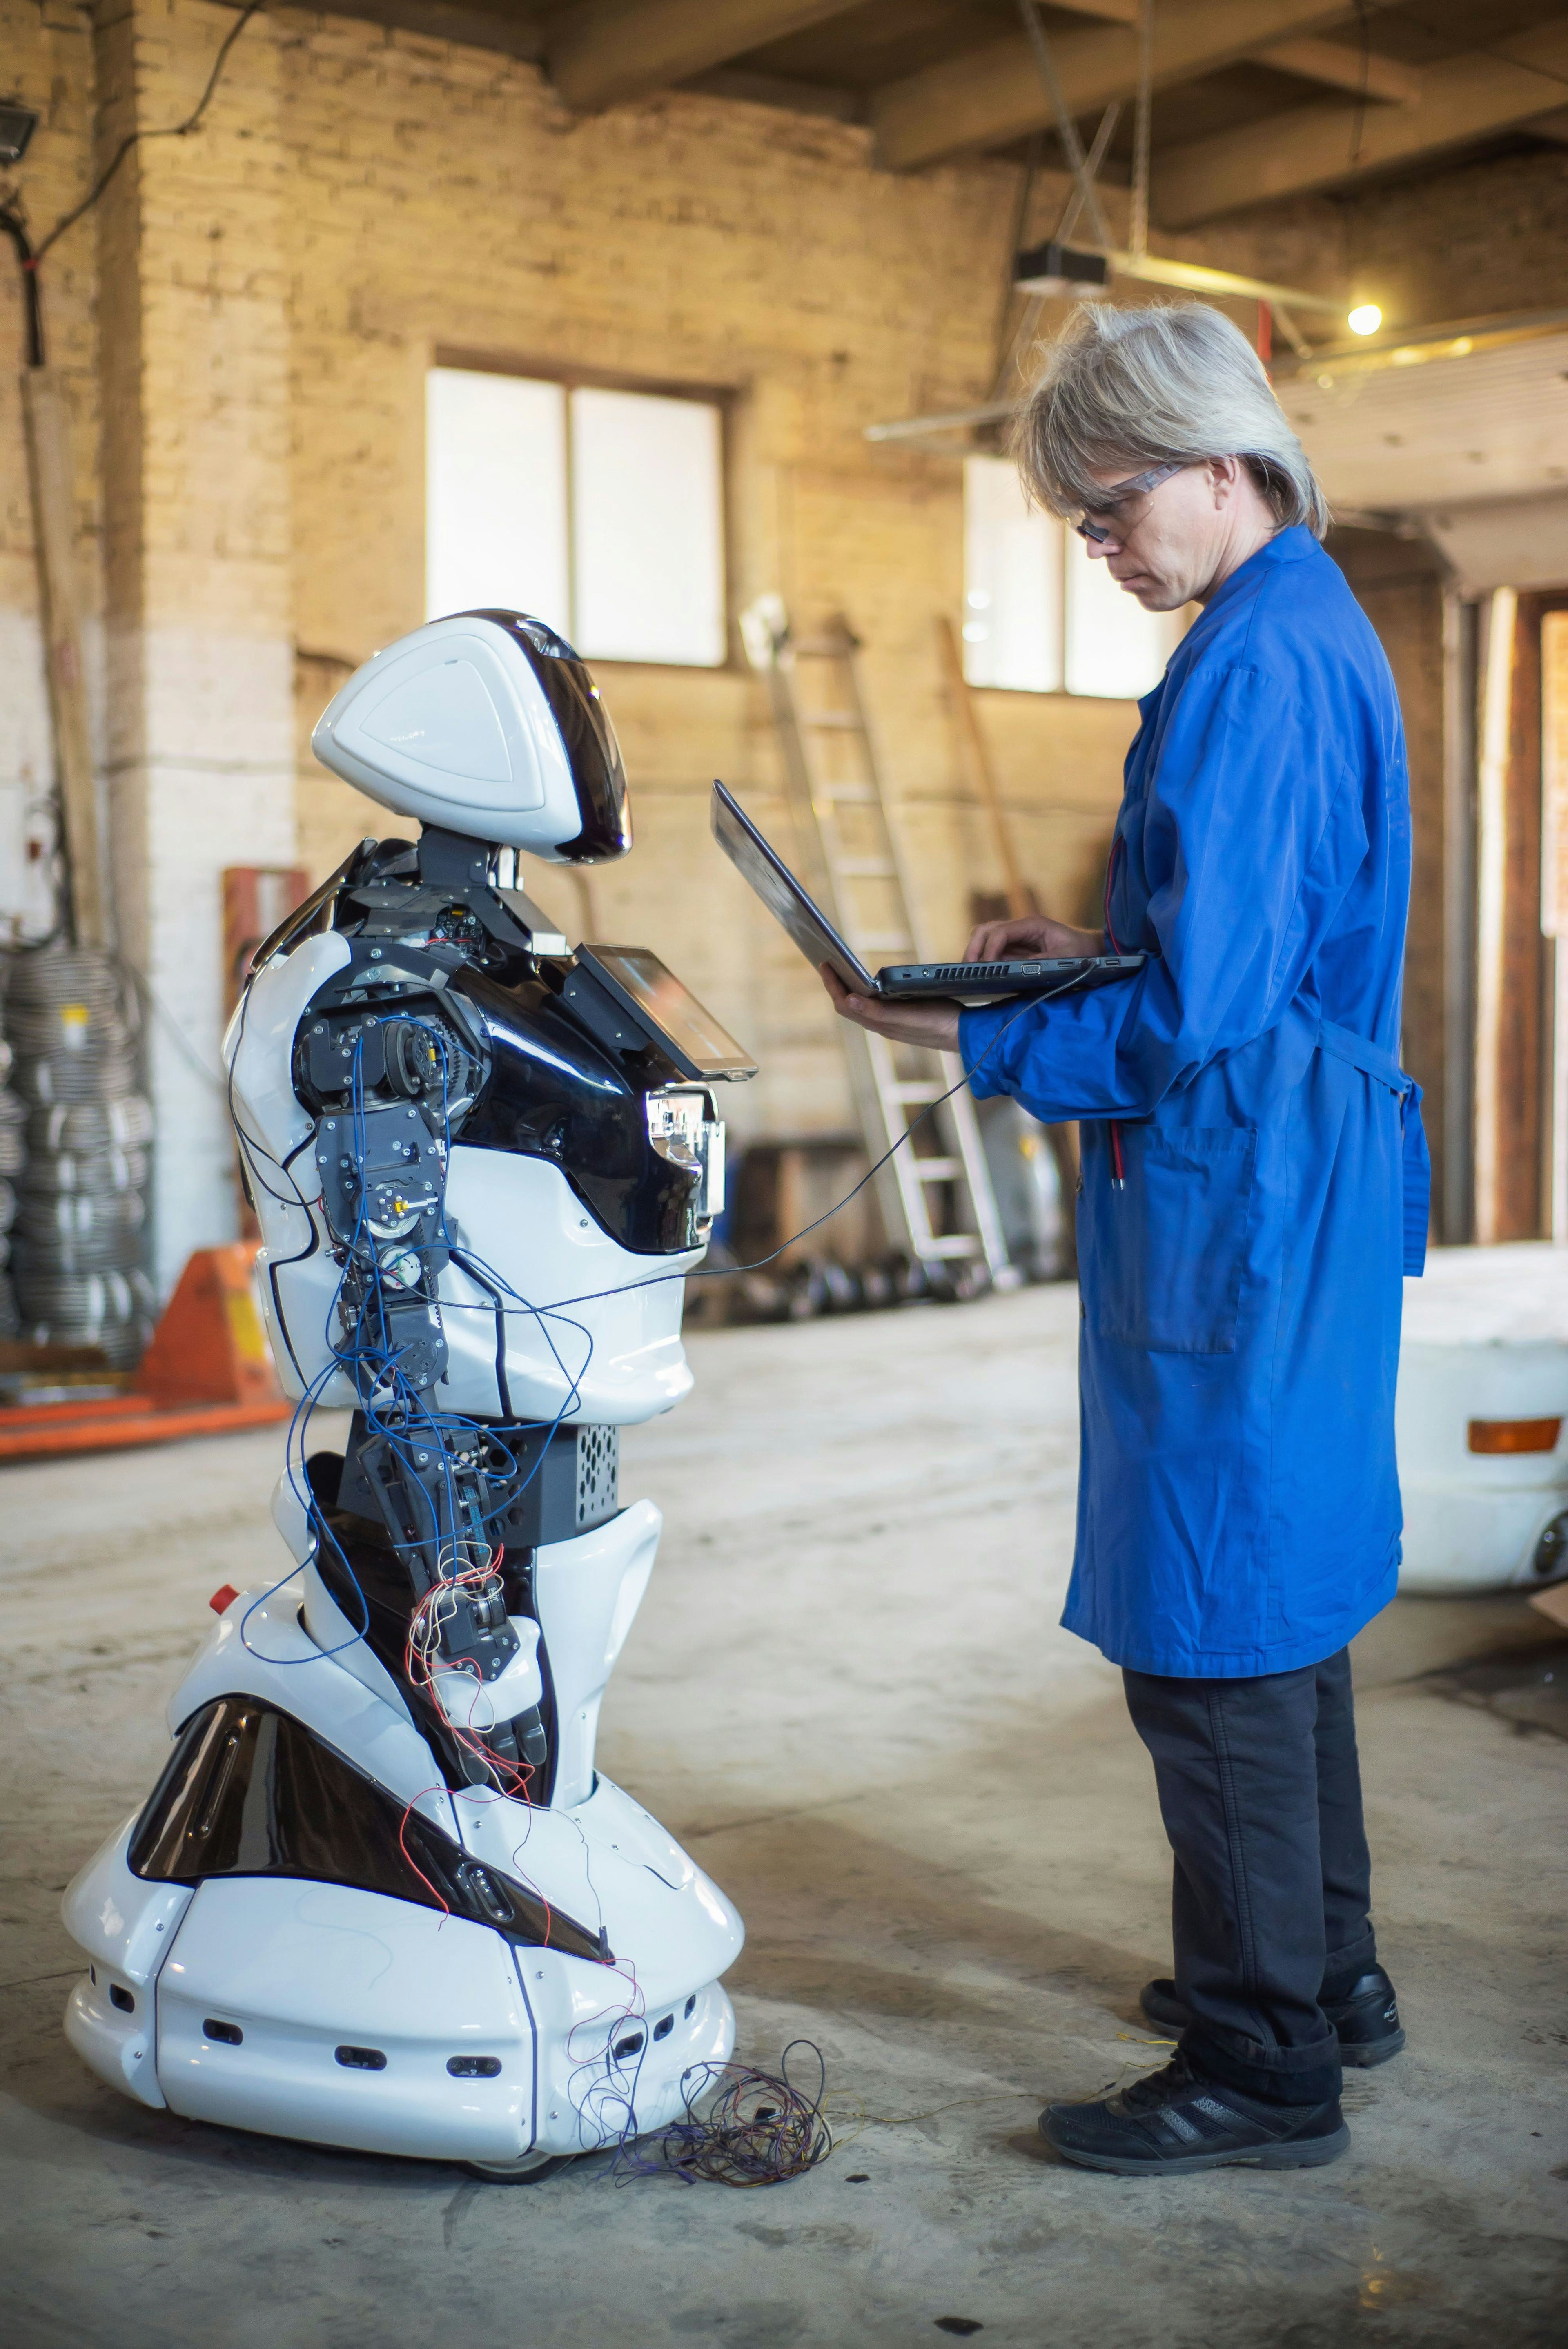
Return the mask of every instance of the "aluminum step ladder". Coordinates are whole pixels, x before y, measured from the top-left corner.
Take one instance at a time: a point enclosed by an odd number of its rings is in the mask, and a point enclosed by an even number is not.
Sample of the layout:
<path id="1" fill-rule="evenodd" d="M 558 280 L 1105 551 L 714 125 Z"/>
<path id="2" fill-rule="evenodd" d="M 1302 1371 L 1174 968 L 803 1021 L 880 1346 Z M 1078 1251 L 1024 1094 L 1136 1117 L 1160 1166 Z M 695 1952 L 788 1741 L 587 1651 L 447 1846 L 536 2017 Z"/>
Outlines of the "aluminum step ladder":
<path id="1" fill-rule="evenodd" d="M 929 959 L 917 936 L 908 877 L 890 816 L 860 676 L 857 640 L 845 619 L 836 618 L 817 636 L 796 637 L 780 598 L 767 595 L 742 614 L 741 629 L 748 658 L 767 674 L 807 886 L 866 966 Z M 843 1030 L 857 1112 L 872 1164 L 892 1150 L 876 1182 L 889 1240 L 946 1283 L 965 1287 L 964 1266 L 984 1269 L 993 1286 L 1013 1288 L 1022 1277 L 1009 1261 L 973 1102 L 957 1055 L 898 1044 L 845 1021 Z M 922 1119 L 913 1139 L 904 1143 L 913 1117 Z"/>

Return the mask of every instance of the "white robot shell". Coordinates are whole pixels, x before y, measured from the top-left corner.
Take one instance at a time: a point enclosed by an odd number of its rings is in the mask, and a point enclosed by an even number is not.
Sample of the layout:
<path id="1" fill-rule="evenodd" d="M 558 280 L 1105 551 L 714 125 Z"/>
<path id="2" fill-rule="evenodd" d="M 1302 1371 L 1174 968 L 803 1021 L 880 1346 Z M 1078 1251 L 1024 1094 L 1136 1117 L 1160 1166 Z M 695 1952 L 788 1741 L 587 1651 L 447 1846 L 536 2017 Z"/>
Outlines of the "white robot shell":
<path id="1" fill-rule="evenodd" d="M 428 824 L 559 863 L 600 863 L 627 853 L 632 838 L 624 766 L 613 724 L 589 671 L 567 643 L 539 620 L 520 613 L 487 610 L 434 620 L 371 657 L 337 692 L 315 729 L 311 747 L 323 764 L 385 807 Z"/>

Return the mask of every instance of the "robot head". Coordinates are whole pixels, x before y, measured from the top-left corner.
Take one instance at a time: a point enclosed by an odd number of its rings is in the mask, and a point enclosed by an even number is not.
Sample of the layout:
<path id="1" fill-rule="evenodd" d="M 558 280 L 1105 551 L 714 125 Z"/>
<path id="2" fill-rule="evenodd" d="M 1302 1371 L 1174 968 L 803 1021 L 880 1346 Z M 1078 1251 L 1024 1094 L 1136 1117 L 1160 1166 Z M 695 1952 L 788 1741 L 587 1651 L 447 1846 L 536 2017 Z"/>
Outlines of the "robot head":
<path id="1" fill-rule="evenodd" d="M 315 729 L 311 746 L 322 763 L 387 808 L 438 827 L 558 863 L 595 864 L 624 854 L 633 843 L 624 771 L 614 730 L 588 670 L 568 644 L 537 618 L 498 609 L 434 620 L 371 657 L 336 694 Z"/>

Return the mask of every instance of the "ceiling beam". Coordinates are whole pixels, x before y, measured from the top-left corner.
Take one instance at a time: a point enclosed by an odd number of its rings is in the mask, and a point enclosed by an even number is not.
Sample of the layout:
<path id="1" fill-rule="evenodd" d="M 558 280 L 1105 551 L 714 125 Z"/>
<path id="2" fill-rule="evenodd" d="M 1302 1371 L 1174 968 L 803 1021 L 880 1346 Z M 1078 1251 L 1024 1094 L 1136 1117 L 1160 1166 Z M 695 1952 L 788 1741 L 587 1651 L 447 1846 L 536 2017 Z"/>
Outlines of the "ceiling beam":
<path id="1" fill-rule="evenodd" d="M 593 112 L 723 65 L 760 45 L 784 37 L 846 12 L 853 0 L 586 0 L 550 29 L 544 48 L 552 82 L 567 105 L 578 111 Z"/>
<path id="2" fill-rule="evenodd" d="M 1379 55 L 1366 55 L 1342 43 L 1299 37 L 1253 51 L 1252 61 L 1315 83 L 1387 103 L 1410 105 L 1418 101 L 1421 87 L 1421 69 Z"/>
<path id="3" fill-rule="evenodd" d="M 1162 227 L 1185 228 L 1227 212 L 1334 185 L 1491 135 L 1550 112 L 1568 73 L 1568 25 L 1561 18 L 1482 53 L 1471 52 L 1425 67 L 1420 99 L 1413 108 L 1361 109 L 1350 103 L 1309 106 L 1179 148 L 1155 158 L 1150 206 Z"/>
<path id="4" fill-rule="evenodd" d="M 878 160 L 888 169 L 909 169 L 1006 143 L 1048 124 L 1052 113 L 1023 32 L 958 55 L 881 88 L 872 95 L 872 119 L 876 130 Z M 1325 5 L 1323 0 L 1188 0 L 1181 9 L 1156 8 L 1153 35 L 1153 81 L 1158 88 L 1227 66 L 1276 39 L 1309 33 L 1346 16 L 1345 0 Z M 1136 90 L 1141 47 L 1136 27 L 1109 26 L 1055 34 L 1051 44 L 1065 99 L 1073 115 L 1089 112 Z"/>

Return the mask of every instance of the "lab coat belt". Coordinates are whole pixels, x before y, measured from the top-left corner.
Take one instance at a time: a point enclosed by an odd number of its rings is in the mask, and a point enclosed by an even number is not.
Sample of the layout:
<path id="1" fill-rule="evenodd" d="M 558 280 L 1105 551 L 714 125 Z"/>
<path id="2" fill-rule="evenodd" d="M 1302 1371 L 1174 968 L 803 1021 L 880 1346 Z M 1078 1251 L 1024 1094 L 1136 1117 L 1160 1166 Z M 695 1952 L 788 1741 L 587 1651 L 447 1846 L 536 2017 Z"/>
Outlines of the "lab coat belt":
<path id="1" fill-rule="evenodd" d="M 1403 1269 L 1406 1277 L 1418 1277 L 1424 1270 L 1430 1197 L 1430 1160 L 1421 1116 L 1422 1088 L 1400 1068 L 1395 1056 L 1352 1030 L 1324 1019 L 1318 1029 L 1319 1048 L 1385 1085 L 1400 1099 L 1402 1132 L 1403 1225 Z"/>

